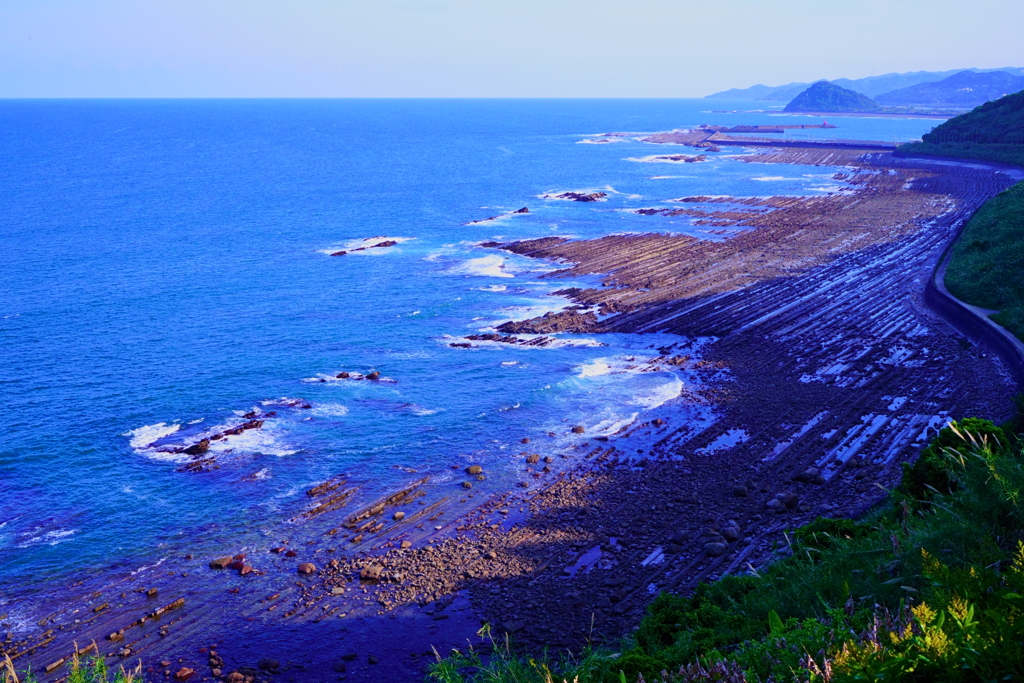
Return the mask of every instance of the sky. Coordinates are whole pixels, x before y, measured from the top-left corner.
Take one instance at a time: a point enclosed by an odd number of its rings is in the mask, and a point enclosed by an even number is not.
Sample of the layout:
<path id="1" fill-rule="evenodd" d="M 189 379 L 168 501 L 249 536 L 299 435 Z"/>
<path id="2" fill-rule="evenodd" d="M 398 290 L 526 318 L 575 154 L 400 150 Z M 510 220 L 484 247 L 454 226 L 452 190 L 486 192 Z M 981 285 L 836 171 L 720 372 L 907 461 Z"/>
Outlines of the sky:
<path id="1" fill-rule="evenodd" d="M 910 71 L 1024 66 L 1024 0 L 517 0 L 0 0 L 0 97 L 699 97 L 728 88 Z"/>

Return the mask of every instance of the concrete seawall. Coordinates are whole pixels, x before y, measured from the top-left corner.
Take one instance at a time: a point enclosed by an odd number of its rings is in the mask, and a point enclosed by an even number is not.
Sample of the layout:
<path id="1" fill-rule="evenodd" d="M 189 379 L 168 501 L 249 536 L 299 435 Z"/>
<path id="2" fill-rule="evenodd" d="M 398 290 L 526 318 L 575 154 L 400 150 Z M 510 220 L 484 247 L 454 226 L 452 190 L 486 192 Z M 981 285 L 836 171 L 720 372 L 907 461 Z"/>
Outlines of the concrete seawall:
<path id="1" fill-rule="evenodd" d="M 925 288 L 924 301 L 927 305 L 971 341 L 984 347 L 999 357 L 1006 365 L 1020 392 L 1024 393 L 1024 344 L 1005 328 L 988 317 L 992 312 L 962 301 L 951 294 L 945 286 L 944 279 L 952 254 L 953 247 L 959 239 L 969 219 L 966 219 L 961 225 L 945 248 Z M 956 159 L 942 159 L 951 162 L 990 166 L 999 169 L 1019 181 L 1024 179 L 1024 169 L 1007 165 Z"/>

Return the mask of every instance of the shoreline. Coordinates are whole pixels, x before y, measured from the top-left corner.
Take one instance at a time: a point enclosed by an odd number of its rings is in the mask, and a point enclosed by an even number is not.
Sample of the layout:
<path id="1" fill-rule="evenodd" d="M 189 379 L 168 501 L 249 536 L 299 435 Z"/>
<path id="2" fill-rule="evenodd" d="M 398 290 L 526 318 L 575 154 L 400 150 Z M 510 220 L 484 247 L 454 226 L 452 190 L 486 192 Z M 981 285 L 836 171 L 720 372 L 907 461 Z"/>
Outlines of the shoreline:
<path id="1" fill-rule="evenodd" d="M 927 414 L 910 410 L 938 397 L 951 410 L 997 410 L 1008 389 L 993 362 L 966 351 L 921 305 L 923 277 L 961 216 L 1000 185 L 980 170 L 940 173 L 909 161 L 889 162 L 842 151 L 819 162 L 844 160 L 864 182 L 852 193 L 770 207 L 737 206 L 702 218 L 745 230 L 725 243 L 659 235 L 654 214 L 651 234 L 544 243 L 526 254 L 575 264 L 546 278 L 587 271 L 605 277 L 605 288 L 572 292 L 574 301 L 603 315 L 587 333 L 669 331 L 686 340 L 714 335 L 701 360 L 682 360 L 675 347 L 658 351 L 662 362 L 688 364 L 706 380 L 701 400 L 720 411 L 719 419 L 699 432 L 688 426 L 683 401 L 669 402 L 614 436 L 597 439 L 583 433 L 573 449 L 578 463 L 547 474 L 526 443 L 520 456 L 537 484 L 478 500 L 449 493 L 419 506 L 426 481 L 349 511 L 339 481 L 311 489 L 310 506 L 323 511 L 264 547 L 236 550 L 255 572 L 207 568 L 213 557 L 173 557 L 157 568 L 119 580 L 100 594 L 72 592 L 64 610 L 39 624 L 39 638 L 18 648 L 39 672 L 92 639 L 115 662 L 170 662 L 149 675 L 169 679 L 181 665 L 195 670 L 193 681 L 237 671 L 255 680 L 270 680 L 276 669 L 284 680 L 365 680 L 414 675 L 436 641 L 441 651 L 474 637 L 482 616 L 525 646 L 578 647 L 587 640 L 610 642 L 630 629 L 658 589 L 686 590 L 699 582 L 770 560 L 783 532 L 819 514 L 850 516 L 875 503 L 874 485 L 895 482 L 900 460 L 914 456 L 917 433 L 932 428 L 939 406 Z M 1002 389 L 979 397 L 960 383 L 964 376 L 987 377 Z M 777 163 L 807 161 L 807 154 L 785 150 L 744 160 Z M 551 318 L 560 331 L 572 331 L 585 316 Z M 870 344 L 883 332 L 910 356 Z M 345 532 L 366 534 L 348 552 L 338 552 Z M 888 394 L 915 378 L 923 385 L 903 397 Z M 853 350 L 835 341 L 838 333 L 865 346 Z M 380 629 L 386 629 L 392 645 L 372 645 Z M 297 575 L 298 564 L 314 562 L 315 573 Z M 283 557 L 273 547 L 295 548 L 296 558 Z M 878 169 L 896 169 L 888 186 Z M 870 220 L 894 219 L 872 232 Z M 285 656 L 298 645 L 306 660 Z M 819 463 L 823 443 L 834 457 Z M 668 265 L 690 263 L 680 276 Z"/>

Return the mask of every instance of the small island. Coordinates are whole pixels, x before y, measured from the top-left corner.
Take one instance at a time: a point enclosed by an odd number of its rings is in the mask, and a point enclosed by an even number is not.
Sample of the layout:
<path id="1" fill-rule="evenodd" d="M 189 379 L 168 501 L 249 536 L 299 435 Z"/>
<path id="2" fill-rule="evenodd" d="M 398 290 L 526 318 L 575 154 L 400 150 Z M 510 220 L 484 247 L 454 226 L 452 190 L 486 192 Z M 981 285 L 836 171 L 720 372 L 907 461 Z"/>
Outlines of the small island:
<path id="1" fill-rule="evenodd" d="M 792 113 L 815 112 L 846 113 L 876 112 L 882 109 L 879 105 L 867 96 L 853 90 L 847 89 L 830 82 L 823 80 L 815 83 L 802 92 L 785 107 L 783 111 Z"/>

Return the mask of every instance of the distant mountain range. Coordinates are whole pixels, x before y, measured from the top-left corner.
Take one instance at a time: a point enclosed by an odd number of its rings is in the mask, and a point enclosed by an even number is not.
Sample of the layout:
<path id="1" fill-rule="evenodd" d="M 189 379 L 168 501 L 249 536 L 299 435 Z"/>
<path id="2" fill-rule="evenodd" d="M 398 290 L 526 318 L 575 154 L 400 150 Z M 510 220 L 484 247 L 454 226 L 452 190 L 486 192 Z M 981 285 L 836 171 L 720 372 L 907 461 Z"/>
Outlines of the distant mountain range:
<path id="1" fill-rule="evenodd" d="M 1024 69 L 1016 66 L 990 70 L 964 69 L 940 72 L 922 72 L 894 73 L 857 79 L 836 79 L 831 83 L 862 94 L 886 106 L 921 105 L 958 107 L 969 108 L 1014 90 L 1003 90 L 995 95 L 1001 88 L 1009 87 L 1010 80 L 1003 86 L 997 85 L 1003 74 L 1024 79 Z M 732 89 L 708 95 L 707 99 L 726 99 L 748 101 L 789 102 L 809 87 L 810 83 L 795 82 L 780 86 L 757 85 L 743 89 Z M 963 79 L 970 76 L 981 76 L 982 80 L 973 85 L 957 80 L 945 84 L 952 77 Z M 936 83 L 936 88 L 919 91 L 914 88 Z M 1016 90 L 1024 89 L 1024 85 L 1017 85 Z M 895 96 L 890 100 L 886 97 L 890 95 Z M 969 92 L 963 88 L 973 88 Z"/>
<path id="2" fill-rule="evenodd" d="M 964 108 L 972 108 L 1012 93 L 1024 90 L 1024 75 L 1015 75 L 1006 71 L 986 72 L 962 71 L 940 81 L 923 83 L 881 94 L 873 99 L 882 106 L 952 106 Z"/>

